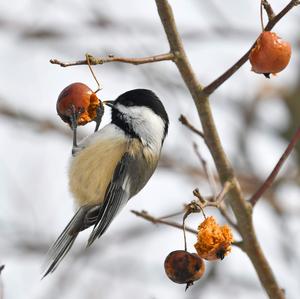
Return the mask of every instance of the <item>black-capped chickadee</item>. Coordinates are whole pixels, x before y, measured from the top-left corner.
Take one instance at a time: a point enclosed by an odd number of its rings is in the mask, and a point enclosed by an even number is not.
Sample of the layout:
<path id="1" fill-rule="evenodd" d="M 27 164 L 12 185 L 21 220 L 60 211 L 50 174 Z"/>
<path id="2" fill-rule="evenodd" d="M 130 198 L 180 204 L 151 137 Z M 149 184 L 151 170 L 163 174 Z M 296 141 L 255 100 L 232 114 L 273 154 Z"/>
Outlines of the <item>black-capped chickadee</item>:
<path id="1" fill-rule="evenodd" d="M 75 199 L 75 203 L 78 210 L 72 219 L 49 250 L 46 270 L 44 276 L 53 272 L 70 249 L 79 233 L 89 227 L 94 226 L 87 243 L 87 247 L 91 245 L 95 239 L 100 237 L 106 230 L 116 215 L 132 196 L 137 194 L 146 184 L 156 168 L 163 143 L 168 131 L 169 119 L 164 107 L 160 100 L 152 91 L 145 89 L 135 89 L 122 94 L 114 101 L 103 102 L 112 108 L 111 122 L 100 130 L 89 136 L 73 149 L 73 157 L 70 164 L 69 175 L 69 187 Z"/>

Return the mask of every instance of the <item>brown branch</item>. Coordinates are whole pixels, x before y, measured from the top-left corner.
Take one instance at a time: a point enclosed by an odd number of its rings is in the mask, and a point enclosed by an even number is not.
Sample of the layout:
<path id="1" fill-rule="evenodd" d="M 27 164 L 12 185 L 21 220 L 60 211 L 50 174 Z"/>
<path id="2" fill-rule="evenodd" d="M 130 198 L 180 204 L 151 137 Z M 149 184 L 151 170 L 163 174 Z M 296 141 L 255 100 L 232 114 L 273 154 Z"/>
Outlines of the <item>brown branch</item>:
<path id="1" fill-rule="evenodd" d="M 229 191 L 232 187 L 233 186 L 229 183 L 231 182 L 226 182 L 223 186 L 223 187 L 220 193 L 216 196 L 215 200 L 217 203 L 217 207 L 221 214 L 232 227 L 235 228 L 236 231 L 240 233 L 240 230 L 237 224 L 237 222 L 236 224 L 229 215 L 223 201 L 225 197 Z"/>
<path id="2" fill-rule="evenodd" d="M 277 176 L 284 163 L 289 156 L 295 146 L 300 139 L 300 127 L 299 127 L 293 136 L 291 140 L 283 154 L 280 158 L 276 165 L 268 177 L 265 181 L 249 200 L 253 207 L 254 206 L 268 188 L 270 188 Z"/>
<path id="3" fill-rule="evenodd" d="M 183 225 L 172 221 L 162 220 L 161 218 L 157 218 L 153 216 L 151 216 L 148 212 L 144 211 L 139 212 L 134 210 L 131 210 L 131 212 L 137 216 L 142 218 L 153 223 L 154 224 L 163 224 L 180 229 L 183 229 Z M 197 235 L 197 230 L 195 230 L 191 228 L 185 226 L 185 230 L 189 232 Z"/>
<path id="4" fill-rule="evenodd" d="M 222 190 L 221 191 L 217 196 L 215 199 L 215 200 L 218 204 L 218 208 L 221 214 L 232 227 L 235 228 L 240 234 L 240 230 L 238 226 L 232 219 L 227 212 L 226 208 L 223 202 L 224 199 L 227 194 L 232 186 L 230 183 L 231 182 L 226 182 L 223 186 Z"/>
<path id="5" fill-rule="evenodd" d="M 200 152 L 196 143 L 193 143 L 193 146 L 195 153 L 199 160 L 202 166 L 203 170 L 203 171 L 208 182 L 213 196 L 217 195 L 216 194 L 216 182 L 213 175 L 212 174 L 209 169 L 206 161 L 202 156 Z"/>
<path id="6" fill-rule="evenodd" d="M 225 182 L 222 188 L 222 189 L 218 195 L 216 196 L 215 201 L 219 204 L 223 201 L 225 197 L 232 187 L 232 183 L 228 181 L 229 182 Z"/>
<path id="7" fill-rule="evenodd" d="M 139 58 L 129 58 L 110 55 L 106 57 L 95 57 L 91 55 L 88 55 L 90 64 L 92 65 L 96 65 L 113 62 L 118 62 L 137 65 L 141 64 L 152 63 L 162 61 L 173 60 L 175 56 L 171 53 L 164 53 L 166 54 L 161 54 L 147 57 Z M 51 58 L 50 63 L 55 64 L 57 64 L 63 67 L 73 66 L 80 65 L 87 65 L 88 63 L 87 59 L 71 62 L 63 62 L 57 59 L 52 59 Z"/>
<path id="8" fill-rule="evenodd" d="M 270 4 L 267 0 L 262 0 L 262 4 L 268 16 L 269 21 L 270 21 L 276 16 L 273 10 L 271 5 Z"/>
<path id="9" fill-rule="evenodd" d="M 169 218 L 178 216 L 182 215 L 185 211 L 183 208 L 181 211 L 167 214 L 168 215 L 164 215 L 158 218 L 161 220 Z"/>
<path id="10" fill-rule="evenodd" d="M 213 207 L 217 208 L 220 212 L 221 214 L 226 220 L 236 231 L 240 233 L 240 230 L 238 226 L 231 218 L 228 214 L 226 209 L 223 203 L 223 201 L 226 195 L 232 187 L 232 185 L 230 182 L 226 182 L 223 186 L 221 191 L 220 192 L 216 197 L 210 198 L 203 198 L 198 189 L 193 190 L 193 195 L 198 198 L 199 201 L 197 203 L 201 209 L 202 212 L 205 218 L 204 209 L 204 208 L 209 207 Z"/>
<path id="11" fill-rule="evenodd" d="M 185 229 L 185 231 L 189 232 L 195 235 L 199 234 L 198 233 L 198 231 L 189 227 L 185 226 L 187 225 L 180 224 L 175 222 L 162 220 L 162 218 L 157 218 L 149 214 L 148 212 L 144 211 L 138 212 L 140 211 L 131 210 L 132 213 L 138 217 L 140 217 L 154 224 L 161 224 L 165 225 L 182 230 Z M 243 241 L 235 241 L 237 242 L 233 242 L 232 245 L 238 247 L 242 250 L 244 250 L 244 245 Z"/>
<path id="12" fill-rule="evenodd" d="M 203 211 L 205 207 L 213 207 L 217 208 L 220 212 L 221 214 L 226 220 L 236 231 L 240 233 L 240 230 L 236 223 L 234 222 L 228 214 L 226 209 L 223 203 L 223 199 L 224 200 L 226 195 L 232 187 L 232 185 L 230 182 L 226 182 L 223 186 L 221 191 L 220 192 L 216 197 L 210 198 L 206 198 L 202 197 L 198 189 L 193 190 L 193 195 L 198 198 L 199 202 L 197 203 L 200 207 L 202 211 L 203 215 L 204 213 Z"/>
<path id="13" fill-rule="evenodd" d="M 211 207 L 220 208 L 221 205 L 226 195 L 232 187 L 232 185 L 230 182 L 226 182 L 220 192 L 216 197 L 212 198 L 206 198 L 202 197 L 198 189 L 193 190 L 193 195 L 198 198 L 198 201 L 193 201 L 188 204 L 186 204 L 184 210 L 176 213 L 168 214 L 167 216 L 163 216 L 158 218 L 151 216 L 148 212 L 144 211 L 139 212 L 132 210 L 130 211 L 136 215 L 143 218 L 155 224 L 163 224 L 188 231 L 193 233 L 197 233 L 197 231 L 192 229 L 185 226 L 185 220 L 189 215 L 193 213 L 197 213 L 201 212 L 204 218 L 207 218 L 203 210 L 207 207 Z M 164 220 L 167 218 L 180 215 L 183 214 L 183 221 L 182 225 L 172 221 Z M 229 219 L 229 223 L 238 231 L 237 225 Z"/>
<path id="14" fill-rule="evenodd" d="M 171 51 L 175 57 L 174 61 L 181 75 L 193 98 L 200 118 L 206 142 L 215 162 L 222 184 L 228 181 L 232 184 L 232 189 L 228 192 L 229 203 L 235 215 L 243 240 L 245 250 L 254 266 L 262 284 L 271 299 L 284 299 L 284 293 L 277 283 L 272 271 L 263 253 L 256 236 L 252 222 L 252 207 L 244 198 L 241 192 L 239 184 L 235 176 L 232 168 L 224 151 L 216 129 L 209 102 L 207 96 L 209 93 L 203 91 L 203 87 L 198 81 L 187 57 L 179 34 L 176 25 L 172 10 L 167 0 L 156 0 L 157 8 L 169 42 Z M 275 17 L 272 22 L 277 19 Z"/>
<path id="15" fill-rule="evenodd" d="M 244 245 L 243 241 L 236 241 L 232 243 L 232 245 L 237 247 L 241 249 L 242 251 L 246 251 L 244 249 Z"/>
<path id="16" fill-rule="evenodd" d="M 182 124 L 188 128 L 193 132 L 197 134 L 199 136 L 204 139 L 204 134 L 199 130 L 192 125 L 185 116 L 181 114 L 179 118 L 179 120 Z"/>
<path id="17" fill-rule="evenodd" d="M 207 96 L 211 94 L 227 80 L 247 61 L 250 53 L 256 44 L 256 40 L 248 51 L 232 66 L 219 77 L 203 89 L 203 94 Z M 265 31 L 269 31 L 279 22 L 281 18 L 287 14 L 292 8 L 300 4 L 300 0 L 291 0 L 282 10 L 281 12 L 276 15 L 271 19 L 269 21 L 265 28 Z"/>

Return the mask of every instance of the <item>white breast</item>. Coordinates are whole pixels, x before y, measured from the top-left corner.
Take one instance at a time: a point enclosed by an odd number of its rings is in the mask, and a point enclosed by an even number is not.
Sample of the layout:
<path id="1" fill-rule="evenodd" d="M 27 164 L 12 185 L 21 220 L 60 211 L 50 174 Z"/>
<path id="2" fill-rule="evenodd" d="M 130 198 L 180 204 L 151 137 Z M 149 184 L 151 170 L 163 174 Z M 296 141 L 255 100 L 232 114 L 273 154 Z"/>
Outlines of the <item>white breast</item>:
<path id="1" fill-rule="evenodd" d="M 81 148 L 71 160 L 69 171 L 69 188 L 75 199 L 75 202 L 77 207 L 89 204 L 100 204 L 104 199 L 107 187 L 112 178 L 115 169 L 117 164 L 120 160 L 127 148 L 127 139 L 124 133 L 119 128 L 112 124 L 110 124 L 99 131 L 88 137 L 79 144 L 80 148 Z"/>

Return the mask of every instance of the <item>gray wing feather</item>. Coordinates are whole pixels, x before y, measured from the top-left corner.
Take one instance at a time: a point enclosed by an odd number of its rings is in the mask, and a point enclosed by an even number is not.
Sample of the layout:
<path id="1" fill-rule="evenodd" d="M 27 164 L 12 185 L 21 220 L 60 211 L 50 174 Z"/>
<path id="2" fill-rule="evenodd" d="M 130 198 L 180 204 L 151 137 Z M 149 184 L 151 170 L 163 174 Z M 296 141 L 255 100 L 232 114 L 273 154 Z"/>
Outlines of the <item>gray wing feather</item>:
<path id="1" fill-rule="evenodd" d="M 95 225 L 93 230 L 89 238 L 87 246 L 89 246 L 93 243 L 95 239 L 100 237 L 106 230 L 118 212 L 125 203 L 130 199 L 130 195 L 128 175 L 128 170 L 131 165 L 132 167 L 133 158 L 130 154 L 125 153 L 117 166 L 113 176 L 113 178 L 107 190 L 105 197 L 104 202 L 99 212 L 98 218 Z"/>
<path id="2" fill-rule="evenodd" d="M 104 233 L 118 212 L 127 201 L 140 190 L 141 190 L 152 174 L 156 166 L 150 167 L 142 157 L 142 153 L 140 153 L 141 157 L 138 160 L 127 153 L 125 153 L 117 166 L 112 179 L 107 189 L 104 201 L 101 205 L 87 206 L 81 207 L 49 250 L 47 256 L 47 267 L 43 277 L 55 270 L 61 261 L 71 248 L 80 231 L 81 231 L 94 224 L 93 230 L 90 235 L 87 246 L 89 246 Z M 131 180 L 134 180 L 134 186 L 129 185 Z"/>

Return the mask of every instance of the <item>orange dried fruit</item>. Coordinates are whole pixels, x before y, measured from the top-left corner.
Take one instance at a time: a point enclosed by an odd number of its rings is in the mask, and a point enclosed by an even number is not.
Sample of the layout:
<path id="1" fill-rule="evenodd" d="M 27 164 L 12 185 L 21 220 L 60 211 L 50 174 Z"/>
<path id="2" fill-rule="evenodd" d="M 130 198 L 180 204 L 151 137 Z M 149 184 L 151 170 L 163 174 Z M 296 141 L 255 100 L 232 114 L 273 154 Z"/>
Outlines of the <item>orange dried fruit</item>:
<path id="1" fill-rule="evenodd" d="M 199 279 L 203 276 L 205 269 L 205 265 L 203 259 L 194 253 L 190 253 L 184 250 L 177 250 L 170 253 L 166 258 L 164 264 L 165 271 L 167 275 L 173 282 L 181 284 L 187 283 L 187 287 L 193 284 L 193 282 Z"/>
<path id="2" fill-rule="evenodd" d="M 257 40 L 256 45 L 251 51 L 249 57 L 250 62 L 252 66 L 252 71 L 263 74 L 269 78 L 270 73 L 275 74 L 285 69 L 289 62 L 291 57 L 291 47 L 289 43 L 283 40 L 274 32 L 263 31 Z"/>
<path id="3" fill-rule="evenodd" d="M 84 125 L 89 122 L 95 119 L 97 115 L 97 109 L 101 103 L 96 94 L 86 85 L 80 82 L 76 82 L 71 84 L 63 89 L 58 98 L 56 107 L 58 114 L 64 122 L 71 123 L 70 117 L 74 111 L 77 116 L 77 125 Z"/>
<path id="4" fill-rule="evenodd" d="M 207 260 L 212 260 L 223 259 L 231 249 L 231 243 L 233 242 L 233 238 L 231 230 L 229 226 L 225 225 L 221 226 L 217 224 L 214 217 L 210 216 L 205 219 L 198 227 L 198 233 L 197 242 L 194 246 L 199 256 Z"/>

